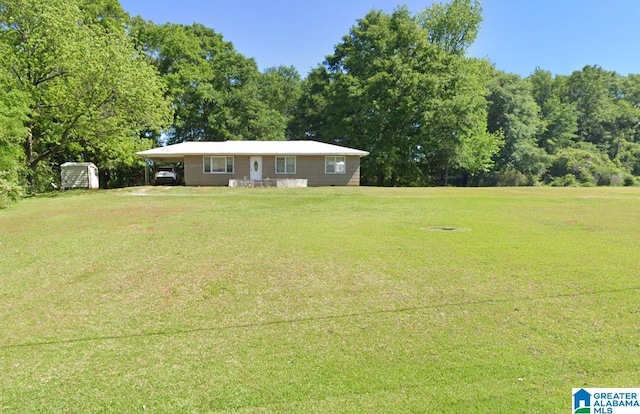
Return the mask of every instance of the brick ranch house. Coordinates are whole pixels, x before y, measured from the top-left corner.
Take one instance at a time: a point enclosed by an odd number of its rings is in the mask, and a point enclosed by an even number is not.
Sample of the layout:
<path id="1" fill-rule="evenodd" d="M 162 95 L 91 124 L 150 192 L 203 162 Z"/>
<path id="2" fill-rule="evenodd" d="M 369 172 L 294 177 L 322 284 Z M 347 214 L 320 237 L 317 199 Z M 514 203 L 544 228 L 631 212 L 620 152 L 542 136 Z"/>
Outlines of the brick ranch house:
<path id="1" fill-rule="evenodd" d="M 184 167 L 184 184 L 188 186 L 226 186 L 238 181 L 249 182 L 261 182 L 267 180 L 306 180 L 307 186 L 358 186 L 360 182 L 360 157 L 368 156 L 369 152 L 310 140 L 298 141 L 235 141 L 213 142 L 187 142 L 136 152 L 138 156 L 157 162 L 182 163 Z"/>

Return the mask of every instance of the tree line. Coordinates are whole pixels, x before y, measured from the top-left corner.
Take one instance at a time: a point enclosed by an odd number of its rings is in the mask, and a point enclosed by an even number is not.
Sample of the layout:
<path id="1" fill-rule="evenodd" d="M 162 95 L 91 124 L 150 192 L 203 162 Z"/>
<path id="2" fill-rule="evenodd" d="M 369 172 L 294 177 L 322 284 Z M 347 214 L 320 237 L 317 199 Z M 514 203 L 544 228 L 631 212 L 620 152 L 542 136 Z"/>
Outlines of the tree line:
<path id="1" fill-rule="evenodd" d="M 436 3 L 414 14 L 402 6 L 391 13 L 373 10 L 357 21 L 324 61 L 303 78 L 293 67 L 281 66 L 259 71 L 255 61 L 237 52 L 219 33 L 202 25 L 159 24 L 126 14 L 117 0 L 1 0 L 0 9 L 0 202 L 44 190 L 59 177 L 59 164 L 68 161 L 95 162 L 104 174 L 103 185 L 126 186 L 144 165 L 134 152 L 166 143 L 189 141 L 312 139 L 370 151 L 361 163 L 362 184 L 388 186 L 460 185 L 634 185 L 640 175 L 640 75 L 623 76 L 594 65 L 568 75 L 555 75 L 540 68 L 527 77 L 501 72 L 488 61 L 466 56 L 480 28 L 482 11 L 479 0 L 454 0 L 445 4 Z"/>

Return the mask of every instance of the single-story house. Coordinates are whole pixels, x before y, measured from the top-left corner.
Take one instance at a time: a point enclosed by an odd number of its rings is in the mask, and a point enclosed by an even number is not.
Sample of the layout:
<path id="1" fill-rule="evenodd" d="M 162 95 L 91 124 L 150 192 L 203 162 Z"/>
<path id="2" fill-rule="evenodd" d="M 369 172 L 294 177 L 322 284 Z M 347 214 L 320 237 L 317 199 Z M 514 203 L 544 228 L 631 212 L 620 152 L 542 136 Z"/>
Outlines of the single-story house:
<path id="1" fill-rule="evenodd" d="M 232 181 L 242 180 L 256 182 L 271 180 L 301 179 L 306 181 L 308 186 L 358 186 L 360 182 L 360 158 L 369 154 L 365 151 L 309 140 L 298 141 L 235 141 L 213 142 L 185 142 L 138 152 L 137 155 L 155 162 L 179 162 L 183 164 L 184 170 L 183 180 L 186 186 L 227 186 Z"/>

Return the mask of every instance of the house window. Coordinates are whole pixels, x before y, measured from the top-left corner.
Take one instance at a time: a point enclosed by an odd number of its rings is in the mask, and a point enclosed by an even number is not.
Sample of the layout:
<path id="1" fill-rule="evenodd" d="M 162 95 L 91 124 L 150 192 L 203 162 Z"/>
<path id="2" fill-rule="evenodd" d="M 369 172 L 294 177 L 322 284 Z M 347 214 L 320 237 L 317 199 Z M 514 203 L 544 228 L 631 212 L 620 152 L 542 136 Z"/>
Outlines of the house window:
<path id="1" fill-rule="evenodd" d="M 204 174 L 217 174 L 234 173 L 234 157 L 230 156 L 206 156 L 203 158 Z"/>
<path id="2" fill-rule="evenodd" d="M 326 156 L 325 159 L 325 174 L 345 174 L 346 170 L 346 161 L 345 156 Z"/>
<path id="3" fill-rule="evenodd" d="M 296 174 L 296 156 L 278 156 L 275 158 L 276 170 L 276 174 Z"/>

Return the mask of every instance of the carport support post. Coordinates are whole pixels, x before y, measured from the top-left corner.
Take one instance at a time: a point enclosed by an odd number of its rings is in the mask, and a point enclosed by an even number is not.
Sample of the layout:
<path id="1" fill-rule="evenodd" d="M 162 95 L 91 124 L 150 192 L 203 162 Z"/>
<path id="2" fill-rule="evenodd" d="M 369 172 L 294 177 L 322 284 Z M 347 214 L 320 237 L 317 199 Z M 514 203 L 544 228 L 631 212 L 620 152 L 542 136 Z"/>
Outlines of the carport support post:
<path id="1" fill-rule="evenodd" d="M 148 186 L 149 184 L 149 167 L 150 161 L 149 159 L 145 159 L 145 185 Z"/>

